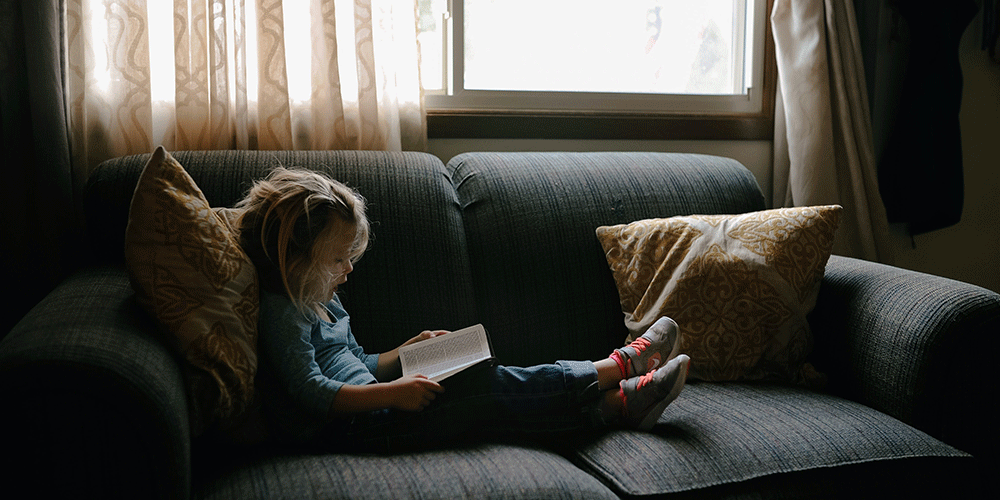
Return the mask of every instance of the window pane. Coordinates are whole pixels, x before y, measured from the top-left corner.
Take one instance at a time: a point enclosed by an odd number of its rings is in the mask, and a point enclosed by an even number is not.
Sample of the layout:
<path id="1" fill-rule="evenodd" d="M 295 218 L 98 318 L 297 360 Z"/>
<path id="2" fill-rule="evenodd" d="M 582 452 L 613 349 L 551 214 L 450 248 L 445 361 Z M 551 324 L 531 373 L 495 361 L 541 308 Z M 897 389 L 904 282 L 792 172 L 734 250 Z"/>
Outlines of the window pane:
<path id="1" fill-rule="evenodd" d="M 474 90 L 658 93 L 677 94 L 745 94 L 743 79 L 745 9 L 741 0 L 465 0 L 464 88 Z"/>
<path id="2" fill-rule="evenodd" d="M 418 0 L 418 41 L 420 49 L 420 58 L 421 82 L 426 90 L 444 90 L 447 75 L 444 71 L 445 65 L 445 52 L 447 45 L 446 35 L 448 14 L 447 10 L 448 0 Z"/>

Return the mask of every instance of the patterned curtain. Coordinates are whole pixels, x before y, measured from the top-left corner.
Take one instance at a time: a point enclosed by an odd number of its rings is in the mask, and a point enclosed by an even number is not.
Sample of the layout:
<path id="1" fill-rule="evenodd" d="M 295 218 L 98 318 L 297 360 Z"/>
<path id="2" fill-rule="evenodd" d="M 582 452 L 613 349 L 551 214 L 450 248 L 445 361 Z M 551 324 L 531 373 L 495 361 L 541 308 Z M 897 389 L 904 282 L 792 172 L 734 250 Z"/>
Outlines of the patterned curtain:
<path id="1" fill-rule="evenodd" d="M 74 169 L 84 179 L 92 166 L 109 157 L 148 152 L 161 143 L 168 149 L 351 149 L 424 150 L 426 145 L 426 122 L 419 81 L 415 7 L 412 0 L 65 0 L 67 66 L 66 91 Z"/>

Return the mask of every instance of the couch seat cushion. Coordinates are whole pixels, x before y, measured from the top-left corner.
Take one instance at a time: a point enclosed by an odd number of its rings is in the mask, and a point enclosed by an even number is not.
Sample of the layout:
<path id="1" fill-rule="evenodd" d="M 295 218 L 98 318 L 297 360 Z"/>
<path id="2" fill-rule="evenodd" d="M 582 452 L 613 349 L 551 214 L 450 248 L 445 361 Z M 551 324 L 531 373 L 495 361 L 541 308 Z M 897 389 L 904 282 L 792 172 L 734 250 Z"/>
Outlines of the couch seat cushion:
<path id="1" fill-rule="evenodd" d="M 311 455 L 269 456 L 251 462 L 208 483 L 195 497 L 206 499 L 261 499 L 268 498 L 311 499 L 340 498 L 363 499 L 451 498 L 500 499 L 515 498 L 552 499 L 613 499 L 617 498 L 607 487 L 560 455 L 542 449 L 496 444 L 485 444 L 469 448 L 434 451 L 402 455 Z"/>
<path id="2" fill-rule="evenodd" d="M 656 427 L 649 434 L 625 430 L 607 433 L 583 444 L 574 451 L 578 459 L 622 495 L 648 495 L 689 491 L 790 473 L 809 476 L 809 483 L 825 482 L 833 475 L 841 474 L 855 479 L 875 470 L 885 471 L 884 462 L 908 459 L 924 465 L 921 457 L 945 457 L 959 469 L 971 465 L 971 457 L 891 417 L 855 402 L 794 387 L 771 385 L 702 382 L 689 384 L 681 395 L 664 413 Z M 802 485 L 803 481 L 785 478 L 772 484 Z M 913 468 L 907 468 L 907 478 L 920 479 Z M 926 476 L 942 481 L 940 470 Z"/>

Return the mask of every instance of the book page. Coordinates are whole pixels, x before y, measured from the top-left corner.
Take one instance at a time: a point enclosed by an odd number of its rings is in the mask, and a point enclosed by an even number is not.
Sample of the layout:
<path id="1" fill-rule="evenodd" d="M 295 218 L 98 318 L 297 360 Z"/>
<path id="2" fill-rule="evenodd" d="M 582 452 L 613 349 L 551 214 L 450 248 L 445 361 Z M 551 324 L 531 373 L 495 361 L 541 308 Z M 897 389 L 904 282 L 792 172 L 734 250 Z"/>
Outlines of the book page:
<path id="1" fill-rule="evenodd" d="M 435 381 L 439 381 L 466 368 L 470 367 L 492 356 L 486 331 L 482 324 L 472 326 L 400 348 L 399 354 L 404 376 L 412 374 L 422 374 Z"/>

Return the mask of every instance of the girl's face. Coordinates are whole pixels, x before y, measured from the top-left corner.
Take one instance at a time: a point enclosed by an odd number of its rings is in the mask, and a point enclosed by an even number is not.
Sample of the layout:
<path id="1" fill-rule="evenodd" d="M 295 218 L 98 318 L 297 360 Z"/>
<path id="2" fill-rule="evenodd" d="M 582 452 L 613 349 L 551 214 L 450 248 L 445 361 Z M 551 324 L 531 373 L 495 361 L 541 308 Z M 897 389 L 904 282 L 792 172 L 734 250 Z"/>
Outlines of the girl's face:
<path id="1" fill-rule="evenodd" d="M 325 241 L 319 242 L 318 248 L 319 252 L 317 264 L 324 270 L 324 275 L 330 280 L 329 285 L 332 292 L 336 292 L 338 286 L 346 282 L 348 274 L 354 270 L 350 259 L 357 228 L 353 225 L 335 221 L 327 232 Z"/>

